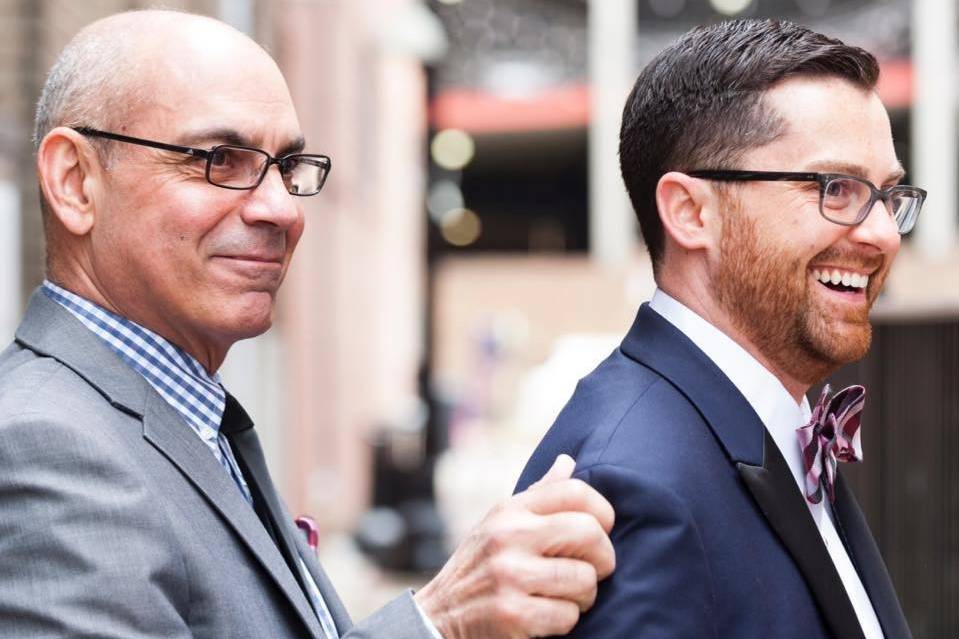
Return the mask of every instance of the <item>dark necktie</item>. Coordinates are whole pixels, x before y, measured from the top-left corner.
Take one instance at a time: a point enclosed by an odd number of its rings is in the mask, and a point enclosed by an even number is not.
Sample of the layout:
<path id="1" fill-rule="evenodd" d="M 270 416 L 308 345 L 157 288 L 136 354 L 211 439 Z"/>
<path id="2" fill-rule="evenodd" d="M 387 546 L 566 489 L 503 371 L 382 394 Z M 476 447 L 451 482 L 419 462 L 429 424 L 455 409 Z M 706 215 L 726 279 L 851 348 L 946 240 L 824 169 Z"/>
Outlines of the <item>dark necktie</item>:
<path id="1" fill-rule="evenodd" d="M 821 503 L 824 487 L 831 504 L 835 499 L 834 487 L 838 462 L 857 462 L 863 460 L 859 434 L 860 421 L 865 399 L 865 388 L 856 384 L 838 392 L 830 398 L 831 388 L 827 383 L 812 413 L 811 421 L 797 430 L 801 448 L 806 480 L 806 498 L 811 504 Z"/>
<path id="2" fill-rule="evenodd" d="M 334 622 L 324 602 L 317 600 L 318 596 L 308 582 L 308 578 L 296 552 L 296 545 L 293 535 L 298 533 L 283 520 L 283 511 L 273 489 L 259 442 L 253 427 L 253 422 L 236 399 L 227 392 L 225 409 L 221 422 L 221 430 L 228 438 L 253 499 L 253 508 L 266 530 L 271 536 L 293 575 L 303 591 L 328 636 L 333 637 L 337 636 Z"/>

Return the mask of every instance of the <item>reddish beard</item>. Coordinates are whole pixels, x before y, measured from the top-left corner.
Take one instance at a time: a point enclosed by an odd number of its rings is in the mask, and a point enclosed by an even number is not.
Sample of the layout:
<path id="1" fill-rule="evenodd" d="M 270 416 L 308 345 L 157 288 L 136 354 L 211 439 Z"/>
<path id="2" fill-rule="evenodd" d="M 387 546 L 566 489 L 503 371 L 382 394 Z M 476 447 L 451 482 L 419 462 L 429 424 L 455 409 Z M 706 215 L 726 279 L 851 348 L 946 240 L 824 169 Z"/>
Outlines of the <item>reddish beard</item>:
<path id="1" fill-rule="evenodd" d="M 886 272 L 877 270 L 871 278 L 867 293 L 868 303 L 837 317 L 835 308 L 826 307 L 813 287 L 821 285 L 811 278 L 807 267 L 812 263 L 836 263 L 873 271 L 882 263 L 882 257 L 863 258 L 829 247 L 808 263 L 800 254 L 790 252 L 788 246 L 777 246 L 762 238 L 755 221 L 729 206 L 720 245 L 720 261 L 711 274 L 711 285 L 717 301 L 738 331 L 777 368 L 799 381 L 810 385 L 818 382 L 843 365 L 862 358 L 868 351 L 872 339 L 868 311 L 882 286 Z"/>

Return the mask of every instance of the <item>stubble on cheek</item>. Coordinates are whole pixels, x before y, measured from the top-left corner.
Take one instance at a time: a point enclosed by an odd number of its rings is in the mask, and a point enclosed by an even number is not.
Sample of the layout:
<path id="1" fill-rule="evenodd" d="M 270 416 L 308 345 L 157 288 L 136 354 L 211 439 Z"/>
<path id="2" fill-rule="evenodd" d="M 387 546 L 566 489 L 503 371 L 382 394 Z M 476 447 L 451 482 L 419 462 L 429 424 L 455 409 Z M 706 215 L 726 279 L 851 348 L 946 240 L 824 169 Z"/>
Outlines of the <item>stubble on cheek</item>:
<path id="1" fill-rule="evenodd" d="M 817 383 L 842 364 L 855 358 L 863 349 L 863 331 L 855 332 L 856 339 L 839 339 L 825 309 L 815 302 L 816 292 L 808 288 L 815 285 L 806 272 L 807 263 L 801 255 L 789 251 L 787 246 L 775 246 L 762 239 L 754 221 L 740 215 L 725 230 L 721 243 L 721 261 L 712 275 L 712 284 L 716 298 L 740 333 L 779 370 L 800 381 L 810 384 Z M 868 320 L 865 324 L 865 350 L 869 347 Z"/>
<path id="2" fill-rule="evenodd" d="M 743 215 L 733 214 L 735 218 L 724 230 L 720 247 L 721 260 L 712 276 L 712 285 L 717 300 L 737 329 L 765 355 L 776 362 L 778 356 L 795 338 L 796 318 L 801 314 L 806 295 L 801 282 L 797 283 L 796 272 L 800 267 L 799 260 L 778 252 L 763 243 L 754 222 Z"/>

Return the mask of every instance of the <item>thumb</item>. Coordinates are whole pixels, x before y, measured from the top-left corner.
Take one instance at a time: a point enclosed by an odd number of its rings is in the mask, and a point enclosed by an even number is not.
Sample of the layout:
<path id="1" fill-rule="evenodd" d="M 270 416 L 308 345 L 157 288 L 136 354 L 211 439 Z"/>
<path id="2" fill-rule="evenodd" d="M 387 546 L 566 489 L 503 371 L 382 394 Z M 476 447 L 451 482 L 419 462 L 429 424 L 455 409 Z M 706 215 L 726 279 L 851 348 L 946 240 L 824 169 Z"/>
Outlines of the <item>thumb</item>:
<path id="1" fill-rule="evenodd" d="M 571 456 L 564 454 L 559 454 L 556 458 L 553 464 L 550 468 L 534 485 L 547 484 L 569 479 L 572 475 L 575 469 L 575 461 Z"/>

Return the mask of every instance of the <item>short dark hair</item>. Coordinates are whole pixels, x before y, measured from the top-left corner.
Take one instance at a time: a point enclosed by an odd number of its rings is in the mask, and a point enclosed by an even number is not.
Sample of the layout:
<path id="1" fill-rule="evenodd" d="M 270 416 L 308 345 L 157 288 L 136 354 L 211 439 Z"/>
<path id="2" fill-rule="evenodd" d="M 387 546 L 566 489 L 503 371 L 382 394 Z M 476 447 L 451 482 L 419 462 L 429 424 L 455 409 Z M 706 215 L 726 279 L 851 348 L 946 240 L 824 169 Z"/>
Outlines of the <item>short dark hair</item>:
<path id="1" fill-rule="evenodd" d="M 763 93 L 782 80 L 796 75 L 831 76 L 844 79 L 866 90 L 874 89 L 879 75 L 879 65 L 871 53 L 787 21 L 746 18 L 694 29 L 656 56 L 640 74 L 625 104 L 620 135 L 620 164 L 623 178 L 654 265 L 657 269 L 663 253 L 664 236 L 655 201 L 656 184 L 665 172 L 715 168 L 733 168 L 744 151 L 772 142 L 783 133 L 784 122 L 762 102 Z"/>

